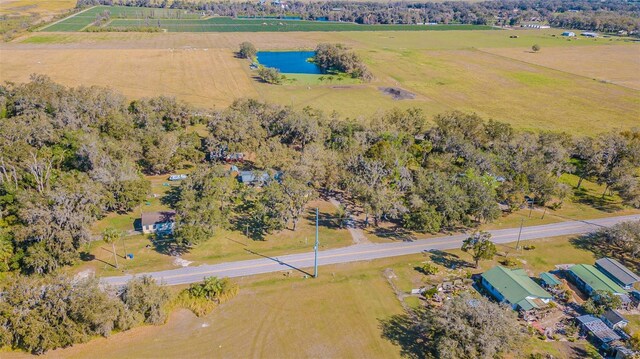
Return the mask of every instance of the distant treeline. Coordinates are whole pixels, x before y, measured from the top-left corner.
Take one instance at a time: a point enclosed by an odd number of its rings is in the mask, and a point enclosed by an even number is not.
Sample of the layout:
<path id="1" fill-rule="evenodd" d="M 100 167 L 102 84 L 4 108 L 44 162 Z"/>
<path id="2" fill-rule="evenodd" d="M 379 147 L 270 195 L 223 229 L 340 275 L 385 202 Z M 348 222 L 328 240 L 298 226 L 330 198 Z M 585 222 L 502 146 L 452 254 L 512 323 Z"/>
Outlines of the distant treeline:
<path id="1" fill-rule="evenodd" d="M 548 23 L 553 26 L 609 32 L 624 31 L 632 32 L 640 30 L 640 4 L 635 2 L 618 1 L 548 0 L 533 1 L 529 0 L 518 1 L 504 0 L 475 3 L 459 2 L 403 2 L 391 3 L 334 1 L 322 2 L 287 2 L 285 6 L 280 1 L 254 2 L 177 1 L 129 0 L 78 0 L 77 7 L 99 5 L 116 5 L 183 9 L 206 12 L 223 16 L 243 16 L 254 17 L 277 16 L 298 16 L 306 20 L 325 19 L 331 21 L 355 22 L 361 24 L 391 24 L 454 23 L 484 25 L 509 25 L 513 26 L 532 21 Z"/>

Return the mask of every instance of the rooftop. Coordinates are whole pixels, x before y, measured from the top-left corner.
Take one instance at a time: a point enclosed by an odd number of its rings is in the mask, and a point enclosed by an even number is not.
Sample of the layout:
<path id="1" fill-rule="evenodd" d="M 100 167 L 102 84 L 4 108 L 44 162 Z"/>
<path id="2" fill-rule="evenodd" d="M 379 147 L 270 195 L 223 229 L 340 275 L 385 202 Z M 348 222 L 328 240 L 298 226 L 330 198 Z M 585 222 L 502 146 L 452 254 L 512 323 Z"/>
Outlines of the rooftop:
<path id="1" fill-rule="evenodd" d="M 608 309 L 603 315 L 603 318 L 605 318 L 611 323 L 614 325 L 622 322 L 626 322 L 627 321 L 620 313 L 615 310 Z"/>
<path id="2" fill-rule="evenodd" d="M 498 291 L 501 293 L 508 302 L 519 305 L 522 309 L 526 310 L 543 307 L 547 305 L 539 299 L 552 299 L 552 296 L 530 278 L 523 269 L 516 269 L 512 270 L 501 266 L 497 266 L 481 274 L 482 277 Z"/>
<path id="3" fill-rule="evenodd" d="M 594 290 L 602 290 L 614 293 L 624 294 L 626 291 L 594 266 L 585 264 L 579 264 L 571 267 L 569 270 L 587 284 Z"/>
<path id="4" fill-rule="evenodd" d="M 583 325 L 595 336 L 604 343 L 608 343 L 617 340 L 621 340 L 620 336 L 611 329 L 601 320 L 591 315 L 584 315 L 577 318 L 578 321 Z"/>
<path id="5" fill-rule="evenodd" d="M 640 282 L 640 277 L 616 260 L 611 258 L 601 258 L 596 261 L 596 266 L 600 269 L 604 271 L 615 280 L 620 283 L 624 285 L 632 285 L 637 282 Z"/>
<path id="6" fill-rule="evenodd" d="M 540 274 L 540 278 L 549 286 L 558 286 L 562 284 L 562 283 L 558 277 L 553 274 L 548 272 L 545 272 Z"/>
<path id="7" fill-rule="evenodd" d="M 150 212 L 146 212 L 142 213 L 141 220 L 141 225 L 144 226 L 151 225 L 159 223 L 164 223 L 174 221 L 175 211 L 167 210 L 168 211 Z"/>

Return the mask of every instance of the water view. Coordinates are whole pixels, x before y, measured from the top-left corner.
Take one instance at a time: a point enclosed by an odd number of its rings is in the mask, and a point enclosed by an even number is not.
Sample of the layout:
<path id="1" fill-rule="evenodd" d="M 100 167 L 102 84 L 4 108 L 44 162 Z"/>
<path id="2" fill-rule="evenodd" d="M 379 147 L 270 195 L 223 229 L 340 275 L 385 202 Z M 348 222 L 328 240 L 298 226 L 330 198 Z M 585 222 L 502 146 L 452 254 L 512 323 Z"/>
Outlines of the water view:
<path id="1" fill-rule="evenodd" d="M 267 51 L 261 51 L 257 53 L 258 62 L 265 67 L 270 67 L 279 69 L 281 73 L 315 74 L 321 74 L 322 72 L 320 68 L 315 64 L 307 60 L 315 56 L 315 51 L 289 51 L 285 52 Z"/>

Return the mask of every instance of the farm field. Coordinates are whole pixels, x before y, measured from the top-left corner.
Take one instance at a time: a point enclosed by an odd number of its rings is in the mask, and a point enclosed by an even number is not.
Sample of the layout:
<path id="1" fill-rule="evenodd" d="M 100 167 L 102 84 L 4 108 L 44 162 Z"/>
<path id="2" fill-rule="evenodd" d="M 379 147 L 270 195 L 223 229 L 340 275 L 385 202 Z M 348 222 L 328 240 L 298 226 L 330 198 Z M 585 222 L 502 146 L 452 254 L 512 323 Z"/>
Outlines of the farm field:
<path id="1" fill-rule="evenodd" d="M 640 77 L 637 73 L 640 69 L 640 52 L 637 46 L 623 46 L 614 48 L 607 46 L 585 46 L 581 47 L 556 47 L 544 48 L 539 54 L 517 48 L 493 48 L 486 51 L 497 55 L 562 71 L 627 87 L 640 91 Z"/>
<path id="2" fill-rule="evenodd" d="M 571 41 L 551 36 L 560 30 L 519 30 L 514 31 L 370 32 L 229 33 L 36 33 L 18 42 L 0 45 L 0 80 L 23 82 L 33 73 L 47 74 L 54 80 L 70 86 L 87 85 L 111 86 L 133 99 L 144 96 L 169 95 L 202 107 L 227 107 L 235 98 L 250 97 L 299 108 L 310 106 L 356 118 L 395 108 L 419 107 L 429 116 L 453 109 L 477 113 L 484 117 L 511 123 L 518 128 L 570 131 L 574 133 L 591 134 L 616 128 L 631 128 L 640 116 L 640 90 L 623 85 L 640 81 L 640 69 L 633 71 L 636 61 L 629 64 L 627 60 L 640 52 L 640 46 L 623 40 L 583 39 Z M 373 72 L 375 79 L 372 83 L 345 83 L 313 80 L 309 78 L 276 86 L 259 83 L 245 61 L 234 58 L 234 52 L 241 41 L 252 41 L 260 50 L 312 49 L 320 42 L 340 42 L 352 47 L 362 56 Z M 518 54 L 527 51 L 533 43 L 541 44 L 542 52 L 534 55 L 557 62 L 543 65 L 510 58 L 493 51 L 508 51 Z M 413 100 L 396 100 L 380 91 L 378 87 L 399 87 L 416 95 Z M 583 63 L 565 60 L 565 50 L 591 58 Z M 589 72 L 595 61 L 608 61 L 612 66 L 599 66 L 597 72 Z M 520 38 L 508 38 L 515 31 Z"/>
<path id="3" fill-rule="evenodd" d="M 236 19 L 228 17 L 217 17 L 203 18 L 197 13 L 174 9 L 162 9 L 116 6 L 97 6 L 87 10 L 44 28 L 43 31 L 79 31 L 89 26 L 95 21 L 96 15 L 109 11 L 111 20 L 101 27 L 123 30 L 144 27 L 157 27 L 170 32 L 282 32 L 305 31 L 431 31 L 454 30 L 491 30 L 491 26 L 457 25 L 416 26 L 412 25 L 361 25 L 353 23 L 326 22 L 271 19 Z"/>
<path id="4" fill-rule="evenodd" d="M 394 281 L 399 290 L 406 291 L 421 285 L 426 278 L 413 268 L 426 259 L 422 254 L 402 257 L 321 267 L 320 277 L 316 279 L 303 279 L 297 274 L 287 277 L 279 273 L 237 279 L 241 289 L 237 297 L 219 307 L 209 315 L 199 319 L 185 309 L 174 312 L 166 325 L 155 327 L 142 327 L 106 338 L 98 338 L 88 343 L 46 353 L 43 358 L 60 358 L 155 357 L 160 350 L 166 358 L 203 357 L 256 357 L 275 358 L 288 357 L 288 353 L 296 352 L 298 357 L 371 357 L 400 358 L 400 349 L 382 336 L 381 326 L 383 321 L 403 312 L 400 303 L 383 274 L 384 269 L 391 268 L 397 277 Z M 567 254 L 576 262 L 593 262 L 593 254 L 572 246 L 567 237 L 560 237 L 527 242 L 536 245 L 537 249 L 508 254 L 525 263 L 524 267 L 536 274 L 553 268 L 555 264 L 565 263 Z M 528 343 L 523 343 L 524 353 L 542 351 L 550 353 L 559 358 L 572 358 L 562 342 L 542 342 L 532 337 Z M 483 261 L 479 269 L 461 269 L 460 273 L 469 270 L 477 272 L 495 265 L 498 261 Z M 471 258 L 465 253 L 453 250 L 454 259 L 471 262 Z M 16 353 L 2 353 L 5 358 L 24 358 L 30 355 Z M 499 247 L 500 251 L 514 251 L 512 243 Z M 236 319 L 251 312 L 251 318 L 246 320 Z M 588 345 L 581 341 L 578 346 Z"/>
<path id="5" fill-rule="evenodd" d="M 45 15 L 50 15 L 72 9 L 76 5 L 76 0 L 0 0 L 0 15 L 21 16 L 32 14 Z"/>

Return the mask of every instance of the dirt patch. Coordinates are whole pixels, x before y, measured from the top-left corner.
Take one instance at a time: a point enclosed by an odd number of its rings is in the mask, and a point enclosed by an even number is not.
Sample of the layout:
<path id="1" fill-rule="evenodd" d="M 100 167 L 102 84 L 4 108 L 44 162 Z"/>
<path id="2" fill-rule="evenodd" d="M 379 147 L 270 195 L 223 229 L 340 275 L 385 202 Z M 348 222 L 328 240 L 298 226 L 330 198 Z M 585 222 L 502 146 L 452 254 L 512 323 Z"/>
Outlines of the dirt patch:
<path id="1" fill-rule="evenodd" d="M 400 100 L 413 99 L 417 96 L 416 95 L 410 92 L 400 88 L 394 87 L 379 87 L 379 90 L 383 92 L 385 94 L 393 97 L 394 100 Z"/>

